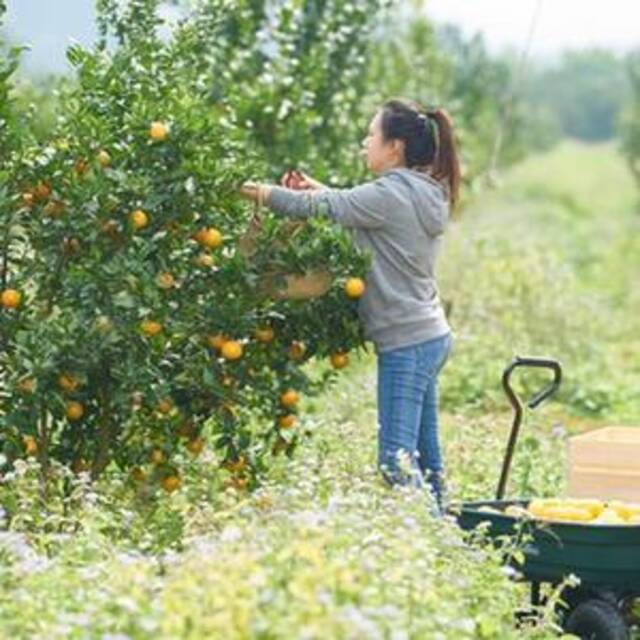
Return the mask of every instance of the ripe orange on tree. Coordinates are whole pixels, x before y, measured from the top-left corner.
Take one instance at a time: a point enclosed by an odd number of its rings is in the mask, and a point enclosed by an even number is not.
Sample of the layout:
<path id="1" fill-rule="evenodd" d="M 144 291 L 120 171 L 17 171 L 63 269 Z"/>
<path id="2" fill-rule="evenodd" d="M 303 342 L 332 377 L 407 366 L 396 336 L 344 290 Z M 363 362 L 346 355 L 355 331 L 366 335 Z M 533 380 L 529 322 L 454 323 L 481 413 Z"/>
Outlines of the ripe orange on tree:
<path id="1" fill-rule="evenodd" d="M 168 493 L 171 493 L 177 490 L 181 485 L 181 478 L 177 475 L 169 475 L 162 478 L 161 483 L 162 488 Z"/>
<path id="2" fill-rule="evenodd" d="M 204 247 L 211 249 L 215 249 L 222 245 L 223 241 L 222 235 L 218 229 L 212 227 L 200 229 L 194 236 L 197 242 Z"/>
<path id="3" fill-rule="evenodd" d="M 361 278 L 354 277 L 347 279 L 344 288 L 347 296 L 354 299 L 362 296 L 366 288 L 364 281 Z"/>
<path id="4" fill-rule="evenodd" d="M 243 471 L 246 467 L 246 460 L 243 455 L 239 455 L 236 460 L 230 460 L 223 463 L 223 467 L 229 471 L 235 473 Z"/>
<path id="5" fill-rule="evenodd" d="M 330 359 L 331 365 L 336 369 L 341 369 L 347 366 L 349 362 L 348 354 L 343 352 L 338 352 L 331 354 Z"/>
<path id="6" fill-rule="evenodd" d="M 23 440 L 25 451 L 28 456 L 36 455 L 38 451 L 38 447 L 36 439 L 32 436 L 24 436 Z"/>
<path id="7" fill-rule="evenodd" d="M 297 405 L 300 398 L 299 393 L 293 389 L 289 389 L 281 394 L 280 398 L 280 402 L 283 406 L 288 407 L 293 407 Z"/>
<path id="8" fill-rule="evenodd" d="M 278 423 L 280 427 L 286 429 L 290 428 L 294 426 L 296 422 L 296 416 L 293 414 L 289 414 L 278 417 Z"/>
<path id="9" fill-rule="evenodd" d="M 71 421 L 78 421 L 83 417 L 84 413 L 84 406 L 79 402 L 75 401 L 71 401 L 66 404 L 66 417 Z"/>
<path id="10" fill-rule="evenodd" d="M 152 140 L 157 141 L 162 141 L 166 140 L 169 135 L 169 127 L 166 123 L 159 121 L 155 121 L 151 123 L 149 130 L 149 136 Z"/>
<path id="11" fill-rule="evenodd" d="M 2 291 L 0 295 L 0 302 L 4 308 L 11 309 L 16 309 L 20 305 L 22 298 L 22 294 L 17 290 L 9 288 Z"/>
<path id="12" fill-rule="evenodd" d="M 151 337 L 155 336 L 161 332 L 163 328 L 161 323 L 148 319 L 141 322 L 140 327 L 142 331 L 146 336 Z"/>
<path id="13" fill-rule="evenodd" d="M 205 443 L 202 438 L 194 438 L 196 439 L 189 440 L 186 445 L 187 450 L 193 455 L 197 456 L 201 453 L 204 448 Z"/>
<path id="14" fill-rule="evenodd" d="M 238 359 L 242 357 L 243 353 L 243 348 L 241 344 L 237 341 L 233 340 L 228 340 L 223 343 L 221 350 L 221 355 L 227 360 L 233 361 Z"/>
<path id="15" fill-rule="evenodd" d="M 141 210 L 137 209 L 130 214 L 130 221 L 132 225 L 135 230 L 140 230 L 147 226 L 149 222 L 148 214 Z"/>
<path id="16" fill-rule="evenodd" d="M 66 392 L 71 393 L 75 391 L 79 385 L 79 381 L 74 375 L 66 373 L 62 373 L 58 378 L 58 384 L 61 389 Z"/>
<path id="17" fill-rule="evenodd" d="M 158 403 L 157 408 L 159 412 L 165 415 L 169 414 L 172 410 L 174 405 L 170 398 L 164 398 Z"/>

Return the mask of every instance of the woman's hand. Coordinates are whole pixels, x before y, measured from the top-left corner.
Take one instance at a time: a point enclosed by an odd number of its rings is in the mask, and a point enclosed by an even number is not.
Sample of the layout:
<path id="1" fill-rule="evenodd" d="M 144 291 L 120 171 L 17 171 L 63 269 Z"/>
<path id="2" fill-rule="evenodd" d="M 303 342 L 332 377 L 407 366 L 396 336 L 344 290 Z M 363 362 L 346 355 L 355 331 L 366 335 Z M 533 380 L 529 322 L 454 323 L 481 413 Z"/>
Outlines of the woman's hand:
<path id="1" fill-rule="evenodd" d="M 257 203 L 260 197 L 263 204 L 266 203 L 269 197 L 271 189 L 270 185 L 250 181 L 243 183 L 239 191 L 240 195 Z"/>
<path id="2" fill-rule="evenodd" d="M 310 177 L 306 174 L 298 170 L 286 171 L 281 178 L 281 185 L 288 188 L 296 190 L 313 190 L 326 189 L 326 186 Z"/>

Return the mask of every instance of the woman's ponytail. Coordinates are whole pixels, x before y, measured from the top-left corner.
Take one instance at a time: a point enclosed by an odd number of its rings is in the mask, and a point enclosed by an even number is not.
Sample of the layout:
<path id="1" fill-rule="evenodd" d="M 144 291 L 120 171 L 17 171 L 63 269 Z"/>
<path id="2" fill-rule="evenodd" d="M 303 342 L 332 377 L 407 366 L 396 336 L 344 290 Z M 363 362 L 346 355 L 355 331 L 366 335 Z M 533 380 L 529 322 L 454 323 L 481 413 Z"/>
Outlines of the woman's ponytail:
<path id="1" fill-rule="evenodd" d="M 432 164 L 431 174 L 438 180 L 445 181 L 449 188 L 449 195 L 452 205 L 456 204 L 458 200 L 461 176 L 459 160 L 454 136 L 452 119 L 446 110 L 440 108 L 433 110 L 427 111 L 427 117 L 435 123 L 436 152 Z"/>

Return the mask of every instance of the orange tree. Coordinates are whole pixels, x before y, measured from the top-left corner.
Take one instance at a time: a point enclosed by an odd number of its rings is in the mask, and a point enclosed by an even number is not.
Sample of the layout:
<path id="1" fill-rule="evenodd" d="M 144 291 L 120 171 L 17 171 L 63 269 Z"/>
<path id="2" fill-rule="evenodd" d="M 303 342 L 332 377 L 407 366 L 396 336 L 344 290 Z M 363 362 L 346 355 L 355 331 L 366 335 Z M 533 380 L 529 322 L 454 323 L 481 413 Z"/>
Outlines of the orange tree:
<path id="1" fill-rule="evenodd" d="M 180 467 L 186 456 L 198 456 L 207 437 L 214 442 L 237 487 L 252 483 L 270 453 L 292 453 L 300 437 L 295 423 L 300 395 L 317 391 L 335 374 L 332 369 L 315 381 L 301 367 L 310 357 L 329 357 L 335 370 L 347 364 L 346 352 L 364 343 L 356 312 L 356 299 L 344 290 L 348 278 L 365 272 L 369 258 L 356 251 L 349 237 L 325 220 L 311 220 L 303 232 L 266 251 L 283 223 L 267 215 L 255 258 L 247 259 L 237 249 L 248 219 L 247 205 L 237 197 L 237 188 L 248 177 L 269 173 L 251 128 L 242 127 L 237 114 L 243 100 L 234 77 L 228 78 L 227 92 L 235 100 L 219 100 L 210 92 L 211 68 L 198 62 L 194 38 L 203 23 L 190 19 L 177 26 L 170 38 L 160 30 L 157 0 L 133 0 L 124 6 L 110 0 L 98 2 L 99 44 L 93 49 L 73 47 L 67 52 L 78 80 L 60 96 L 61 119 L 48 144 L 29 148 L 18 156 L 19 182 L 13 191 L 2 256 L 5 267 L 0 316 L 4 349 L 0 356 L 0 438 L 7 463 L 22 455 L 37 455 L 45 478 L 52 458 L 97 478 L 113 461 L 139 481 L 145 479 L 173 492 L 180 484 Z M 262 295 L 259 285 L 267 253 L 272 264 L 284 271 L 301 273 L 319 264 L 329 269 L 333 279 L 329 292 L 314 301 L 283 300 Z M 228 20 L 228 10 L 210 5 L 212 25 Z"/>

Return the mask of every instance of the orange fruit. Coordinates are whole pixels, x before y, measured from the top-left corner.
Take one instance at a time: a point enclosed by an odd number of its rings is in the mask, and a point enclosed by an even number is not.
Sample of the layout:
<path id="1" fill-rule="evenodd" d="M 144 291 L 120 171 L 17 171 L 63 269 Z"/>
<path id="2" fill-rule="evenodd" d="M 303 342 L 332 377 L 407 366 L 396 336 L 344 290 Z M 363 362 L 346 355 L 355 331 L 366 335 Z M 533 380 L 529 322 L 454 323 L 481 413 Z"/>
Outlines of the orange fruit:
<path id="1" fill-rule="evenodd" d="M 171 288 L 175 285 L 175 280 L 171 273 L 167 272 L 162 272 L 157 276 L 156 280 L 159 287 L 163 289 L 167 290 Z"/>
<path id="2" fill-rule="evenodd" d="M 158 411 L 166 415 L 171 412 L 171 409 L 173 409 L 173 402 L 169 398 L 165 398 L 158 403 Z"/>
<path id="3" fill-rule="evenodd" d="M 175 475 L 165 476 L 161 481 L 161 486 L 167 493 L 171 493 L 178 489 L 181 485 L 181 480 L 179 476 Z"/>
<path id="4" fill-rule="evenodd" d="M 18 291 L 14 289 L 4 289 L 0 295 L 0 302 L 4 308 L 11 309 L 15 309 L 21 304 L 22 294 Z"/>
<path id="5" fill-rule="evenodd" d="M 366 288 L 364 281 L 360 278 L 353 277 L 346 280 L 344 288 L 346 293 L 348 297 L 353 298 L 359 298 L 364 292 Z"/>
<path id="6" fill-rule="evenodd" d="M 130 214 L 130 221 L 135 230 L 139 230 L 147 226 L 149 221 L 148 215 L 142 210 L 138 209 Z"/>
<path id="7" fill-rule="evenodd" d="M 79 380 L 71 374 L 65 374 L 61 374 L 58 378 L 58 385 L 63 391 L 71 393 L 76 390 L 79 384 Z"/>
<path id="8" fill-rule="evenodd" d="M 158 448 L 154 448 L 150 453 L 150 458 L 151 462 L 157 465 L 162 464 L 166 460 L 166 456 L 163 450 Z"/>
<path id="9" fill-rule="evenodd" d="M 71 401 L 66 404 L 66 417 L 71 421 L 78 421 L 83 417 L 84 413 L 84 409 L 83 405 L 79 402 L 75 401 Z"/>
<path id="10" fill-rule="evenodd" d="M 137 482 L 141 482 L 145 480 L 146 476 L 145 472 L 139 467 L 134 467 L 131 471 L 131 476 L 133 480 Z"/>
<path id="11" fill-rule="evenodd" d="M 221 333 L 211 334 L 207 336 L 207 342 L 210 347 L 214 349 L 218 350 L 222 349 L 222 347 L 227 340 L 226 336 Z"/>
<path id="12" fill-rule="evenodd" d="M 158 403 L 157 408 L 159 412 L 165 415 L 169 414 L 173 408 L 173 403 L 171 399 L 165 398 Z"/>
<path id="13" fill-rule="evenodd" d="M 111 158 L 109 154 L 106 150 L 100 150 L 97 155 L 96 158 L 99 164 L 104 168 L 108 167 L 111 163 Z"/>
<path id="14" fill-rule="evenodd" d="M 35 379 L 31 378 L 24 378 L 18 382 L 16 386 L 18 390 L 23 393 L 33 393 L 36 388 L 36 383 Z"/>
<path id="15" fill-rule="evenodd" d="M 205 444 L 203 438 L 194 438 L 196 439 L 189 440 L 186 445 L 187 450 L 193 455 L 197 456 L 201 453 L 204 448 Z"/>
<path id="16" fill-rule="evenodd" d="M 286 429 L 290 428 L 294 426 L 296 422 L 296 416 L 293 414 L 288 414 L 279 417 L 278 421 L 279 427 Z"/>
<path id="17" fill-rule="evenodd" d="M 299 361 L 303 358 L 306 351 L 306 348 L 303 342 L 297 341 L 293 341 L 290 346 L 288 350 L 288 354 L 291 359 L 295 361 Z"/>
<path id="18" fill-rule="evenodd" d="M 274 330 L 270 327 L 263 327 L 255 330 L 254 335 L 257 341 L 263 343 L 267 343 L 271 342 L 274 338 L 275 334 Z"/>
<path id="19" fill-rule="evenodd" d="M 331 354 L 330 358 L 331 364 L 335 369 L 341 369 L 347 366 L 349 362 L 348 354 L 343 352 L 338 352 Z"/>
<path id="20" fill-rule="evenodd" d="M 37 454 L 38 448 L 37 442 L 35 438 L 31 436 L 24 436 L 23 441 L 26 453 L 29 456 Z"/>
<path id="21" fill-rule="evenodd" d="M 241 455 L 235 460 L 231 460 L 223 462 L 223 467 L 229 471 L 235 473 L 243 471 L 246 467 L 246 461 L 245 456 Z"/>
<path id="22" fill-rule="evenodd" d="M 149 130 L 149 137 L 155 141 L 164 141 L 168 137 L 169 133 L 169 126 L 165 123 L 159 121 L 155 121 L 151 123 Z"/>
<path id="23" fill-rule="evenodd" d="M 210 249 L 218 248 L 223 242 L 221 232 L 211 226 L 210 228 L 202 228 L 194 236 L 197 242 L 203 246 Z"/>
<path id="24" fill-rule="evenodd" d="M 221 355 L 227 360 L 236 360 L 242 357 L 243 353 L 243 349 L 242 345 L 238 342 L 234 340 L 228 340 L 224 342 L 221 348 Z"/>
<path id="25" fill-rule="evenodd" d="M 209 268 L 214 266 L 215 262 L 214 257 L 206 253 L 202 253 L 197 256 L 194 259 L 195 264 L 200 267 L 205 268 Z"/>
<path id="26" fill-rule="evenodd" d="M 47 182 L 41 181 L 36 186 L 33 191 L 33 194 L 36 200 L 45 200 L 51 195 L 52 191 L 50 186 Z"/>
<path id="27" fill-rule="evenodd" d="M 163 329 L 162 325 L 158 322 L 151 320 L 145 320 L 139 325 L 144 334 L 150 337 L 152 337 L 160 333 Z"/>
<path id="28" fill-rule="evenodd" d="M 299 401 L 300 397 L 297 391 L 290 389 L 281 394 L 280 398 L 280 402 L 283 406 L 288 407 L 294 407 Z"/>

